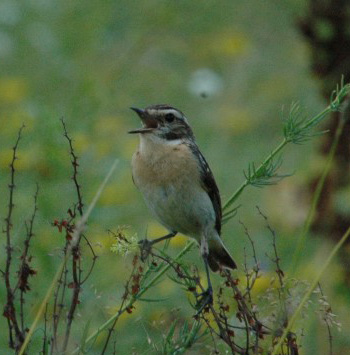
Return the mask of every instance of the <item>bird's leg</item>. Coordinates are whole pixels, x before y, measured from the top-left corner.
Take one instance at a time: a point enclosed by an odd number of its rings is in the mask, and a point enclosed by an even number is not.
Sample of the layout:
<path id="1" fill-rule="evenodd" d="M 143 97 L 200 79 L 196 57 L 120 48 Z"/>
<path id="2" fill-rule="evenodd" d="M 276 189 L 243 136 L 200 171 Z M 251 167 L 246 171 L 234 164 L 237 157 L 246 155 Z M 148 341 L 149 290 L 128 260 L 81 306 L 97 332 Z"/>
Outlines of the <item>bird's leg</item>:
<path id="1" fill-rule="evenodd" d="M 148 257 L 148 256 L 150 253 L 153 245 L 164 240 L 165 240 L 169 239 L 173 237 L 178 233 L 176 232 L 172 232 L 162 237 L 157 238 L 152 240 L 144 239 L 139 241 L 139 245 L 141 250 L 141 260 L 144 262 Z"/>
<path id="2" fill-rule="evenodd" d="M 206 306 L 213 304 L 213 290 L 210 278 L 209 269 L 208 259 L 209 251 L 208 244 L 206 238 L 202 238 L 201 245 L 201 251 L 205 266 L 205 268 L 207 279 L 207 289 L 199 295 L 200 299 L 197 304 L 198 309 L 197 314 L 198 315 L 201 313 Z"/>

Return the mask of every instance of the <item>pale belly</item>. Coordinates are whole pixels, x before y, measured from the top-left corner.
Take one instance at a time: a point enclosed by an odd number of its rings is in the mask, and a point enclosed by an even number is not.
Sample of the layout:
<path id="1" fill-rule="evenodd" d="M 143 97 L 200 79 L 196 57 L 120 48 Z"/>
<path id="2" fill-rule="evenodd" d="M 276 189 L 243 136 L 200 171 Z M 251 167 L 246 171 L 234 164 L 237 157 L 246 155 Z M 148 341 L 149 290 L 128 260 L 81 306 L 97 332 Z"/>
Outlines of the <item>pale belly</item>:
<path id="1" fill-rule="evenodd" d="M 197 188 L 190 188 L 188 182 L 184 181 L 182 182 L 177 182 L 176 185 L 170 184 L 159 187 L 139 188 L 144 196 L 146 203 L 157 219 L 170 231 L 177 232 L 199 239 L 205 234 L 206 230 L 212 230 L 215 224 L 215 213 L 210 199 L 207 194 L 200 186 Z"/>

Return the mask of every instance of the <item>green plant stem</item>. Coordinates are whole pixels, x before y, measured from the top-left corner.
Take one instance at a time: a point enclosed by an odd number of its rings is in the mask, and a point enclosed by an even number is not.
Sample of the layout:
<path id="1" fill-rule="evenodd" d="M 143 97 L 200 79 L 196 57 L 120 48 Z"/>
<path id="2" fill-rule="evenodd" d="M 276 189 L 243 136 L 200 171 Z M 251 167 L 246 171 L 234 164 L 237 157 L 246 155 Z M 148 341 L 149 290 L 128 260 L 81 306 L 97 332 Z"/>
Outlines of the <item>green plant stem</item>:
<path id="1" fill-rule="evenodd" d="M 119 161 L 117 159 L 112 166 L 109 171 L 104 180 L 100 186 L 86 212 L 78 222 L 75 229 L 73 234 L 71 243 L 65 255 L 65 257 L 61 263 L 55 275 L 41 304 L 33 322 L 22 345 L 18 355 L 23 355 L 28 344 L 36 328 L 38 322 L 41 317 L 48 302 L 53 292 L 55 286 L 66 263 L 71 255 L 71 251 L 73 247 L 79 238 L 91 213 L 104 189 L 108 181 L 115 169 Z"/>
<path id="2" fill-rule="evenodd" d="M 320 123 L 320 122 L 327 114 L 332 112 L 333 110 L 334 112 L 334 105 L 340 105 L 340 101 L 338 104 L 334 104 L 334 102 L 339 102 L 338 95 L 335 100 L 331 102 L 331 104 L 327 106 L 324 110 L 308 121 L 306 123 L 304 127 L 303 125 L 303 129 L 306 129 L 316 124 Z"/>
<path id="3" fill-rule="evenodd" d="M 337 91 L 337 95 L 331 102 L 324 110 L 305 122 L 303 129 L 307 129 L 320 123 L 325 116 L 331 112 L 335 111 L 340 109 L 340 106 L 349 92 L 350 90 L 350 84 L 341 87 L 340 91 Z M 258 175 L 265 166 L 284 148 L 287 144 L 292 142 L 292 139 L 284 138 L 281 142 L 269 155 L 260 165 L 256 171 L 255 175 Z M 223 206 L 223 210 L 224 210 L 231 206 L 236 200 L 247 186 L 250 184 L 247 178 L 242 184 L 231 196 Z"/>
<path id="4" fill-rule="evenodd" d="M 336 133 L 332 143 L 325 167 L 319 180 L 312 198 L 311 206 L 308 212 L 308 214 L 301 233 L 298 238 L 296 248 L 292 260 L 292 265 L 290 270 L 292 271 L 296 270 L 296 266 L 298 262 L 301 252 L 304 246 L 307 235 L 309 231 L 315 215 L 317 206 L 327 177 L 332 166 L 337 146 L 345 124 L 345 120 L 340 117 L 336 131 Z"/>
<path id="5" fill-rule="evenodd" d="M 289 143 L 285 138 L 269 155 L 260 165 L 256 171 L 256 176 L 263 168 L 267 164 L 285 147 L 285 145 Z M 227 209 L 228 207 L 232 205 L 243 191 L 249 184 L 249 180 L 247 178 L 242 184 L 232 195 L 224 205 L 223 210 Z"/>
<path id="6" fill-rule="evenodd" d="M 305 294 L 297 308 L 293 314 L 288 324 L 279 340 L 273 349 L 271 355 L 277 355 L 287 335 L 293 326 L 300 312 L 305 304 L 309 298 L 311 294 L 318 284 L 319 281 L 325 271 L 336 254 L 348 238 L 350 234 L 350 227 L 349 227 L 338 243 L 334 247 L 331 253 L 321 267 L 319 272 L 309 288 Z"/>
<path id="7" fill-rule="evenodd" d="M 148 291 L 148 289 L 154 285 L 167 271 L 171 266 L 170 264 L 164 264 L 164 268 L 156 274 L 154 278 L 147 283 L 136 295 L 132 297 L 128 303 L 119 311 L 110 318 L 88 337 L 83 345 L 85 346 L 92 340 L 96 338 L 99 334 L 115 321 L 118 318 L 128 309 L 130 309 L 139 298 Z M 174 261 L 178 261 L 180 259 L 188 252 L 189 252 L 192 247 L 195 243 L 194 241 L 190 241 L 181 251 L 174 259 Z M 72 354 L 77 354 L 81 348 L 79 347 L 72 352 Z"/>

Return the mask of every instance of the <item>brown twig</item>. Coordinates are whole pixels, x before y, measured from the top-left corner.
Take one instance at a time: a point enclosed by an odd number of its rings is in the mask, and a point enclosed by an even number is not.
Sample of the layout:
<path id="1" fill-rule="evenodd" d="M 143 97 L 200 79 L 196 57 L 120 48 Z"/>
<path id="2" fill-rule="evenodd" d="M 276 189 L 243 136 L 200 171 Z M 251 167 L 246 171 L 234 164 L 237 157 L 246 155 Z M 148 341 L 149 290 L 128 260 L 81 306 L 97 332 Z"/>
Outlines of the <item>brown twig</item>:
<path id="1" fill-rule="evenodd" d="M 276 267 L 276 270 L 275 270 L 279 280 L 280 286 L 283 290 L 284 286 L 284 282 L 283 277 L 284 279 L 284 273 L 280 265 L 280 258 L 278 254 L 276 243 L 276 233 L 269 223 L 267 216 L 264 214 L 258 206 L 256 206 L 258 213 L 262 216 L 266 223 L 266 227 L 270 232 L 272 236 L 272 244 L 274 252 L 274 258 L 269 258 L 275 263 Z"/>
<path id="2" fill-rule="evenodd" d="M 70 150 L 71 159 L 71 163 L 73 167 L 73 174 L 72 179 L 74 182 L 78 198 L 78 203 L 77 207 L 80 215 L 82 218 L 83 214 L 83 206 L 84 206 L 82 198 L 81 190 L 81 186 L 78 181 L 78 166 L 79 168 L 78 158 L 75 153 L 73 145 L 73 142 L 68 133 L 65 122 L 63 118 L 61 118 L 61 120 L 64 132 L 64 136 L 67 140 L 69 144 Z"/>
<path id="3" fill-rule="evenodd" d="M 20 317 L 22 333 L 25 334 L 24 319 L 24 294 L 30 290 L 29 281 L 29 276 L 35 276 L 36 272 L 30 265 L 31 257 L 28 257 L 28 253 L 29 251 L 31 238 L 34 236 L 33 228 L 37 210 L 38 210 L 37 204 L 37 200 L 40 186 L 36 185 L 36 190 L 34 196 L 34 207 L 32 215 L 29 221 L 29 225 L 26 221 L 25 223 L 26 229 L 26 238 L 24 241 L 24 248 L 22 252 L 21 258 L 21 263 L 18 272 L 18 281 L 13 291 L 14 297 L 18 289 L 20 290 Z"/>
<path id="4" fill-rule="evenodd" d="M 79 304 L 79 297 L 81 289 L 81 274 L 82 276 L 80 253 L 80 241 L 83 234 L 80 234 L 76 243 L 72 246 L 71 250 L 72 254 L 72 272 L 73 282 L 69 284 L 72 289 L 73 287 L 73 292 L 67 316 L 67 322 L 64 340 L 63 343 L 62 351 L 66 352 L 69 340 L 71 329 L 72 324 L 77 305 Z M 83 215 L 83 204 L 81 190 L 81 186 L 78 181 L 78 166 L 79 168 L 78 158 L 75 153 L 72 140 L 69 135 L 63 117 L 61 120 L 64 132 L 64 136 L 67 140 L 69 144 L 71 158 L 71 162 L 73 169 L 73 174 L 72 179 L 74 183 L 77 194 L 77 207 L 80 217 L 84 216 Z M 75 217 L 75 213 L 71 213 L 72 219 Z M 95 261 L 95 253 L 94 258 L 93 265 Z"/>
<path id="5" fill-rule="evenodd" d="M 81 286 L 78 274 L 78 268 L 80 272 L 80 269 L 78 265 L 78 260 L 80 257 L 79 249 L 78 245 L 72 248 L 72 268 L 73 282 L 69 284 L 69 288 L 73 288 L 73 293 L 70 304 L 69 310 L 67 316 L 67 322 L 64 340 L 63 345 L 63 352 L 66 352 L 69 340 L 71 328 L 74 317 L 75 311 L 77 306 L 80 302 L 79 299 L 79 295 L 81 290 Z"/>
<path id="6" fill-rule="evenodd" d="M 24 341 L 24 335 L 18 323 L 14 302 L 15 296 L 11 284 L 11 276 L 12 253 L 13 249 L 11 241 L 12 217 L 14 206 L 15 173 L 15 162 L 18 158 L 16 154 L 23 130 L 26 127 L 23 125 L 19 130 L 17 139 L 13 149 L 12 160 L 10 164 L 10 184 L 8 185 L 9 189 L 9 201 L 7 215 L 5 219 L 5 228 L 3 231 L 6 236 L 6 264 L 4 273 L 4 277 L 6 290 L 6 302 L 4 309 L 3 316 L 7 319 L 9 331 L 9 346 L 13 349 L 19 349 Z"/>
<path id="7" fill-rule="evenodd" d="M 245 255 L 245 262 L 244 266 L 246 278 L 246 290 L 243 296 L 244 298 L 248 295 L 248 299 L 251 306 L 253 306 L 252 302 L 251 291 L 253 288 L 255 283 L 259 276 L 260 267 L 259 266 L 259 260 L 258 262 L 255 246 L 255 244 L 249 233 L 248 229 L 245 224 L 241 221 L 238 222 L 243 226 L 244 232 L 248 239 L 250 243 L 253 255 L 254 265 L 252 269 L 253 270 L 249 270 L 247 266 L 246 259 L 246 252 Z M 245 248 L 244 251 L 245 253 Z"/>
<path id="8" fill-rule="evenodd" d="M 133 266 L 132 271 L 125 285 L 124 292 L 122 297 L 122 301 L 118 311 L 119 314 L 121 314 L 125 304 L 130 294 L 135 294 L 135 292 L 138 292 L 138 286 L 135 287 L 135 280 L 138 280 L 137 283 L 139 282 L 141 275 L 139 274 L 143 271 L 142 270 L 141 266 L 138 266 L 138 257 L 136 254 L 133 259 Z M 111 326 L 108 330 L 108 334 L 102 350 L 101 355 L 104 355 L 107 349 L 107 347 L 119 317 L 116 317 L 116 318 Z M 134 282 L 131 292 L 130 292 L 129 288 L 132 281 Z M 135 274 L 136 269 L 137 270 L 137 274 Z M 115 341 L 114 343 L 114 348 L 115 346 Z"/>
<path id="9" fill-rule="evenodd" d="M 276 334 L 283 332 L 283 330 L 288 324 L 288 316 L 286 300 L 287 296 L 286 293 L 290 297 L 290 293 L 288 289 L 285 285 L 284 279 L 285 275 L 281 267 L 280 262 L 280 258 L 278 252 L 276 241 L 276 233 L 269 223 L 267 216 L 264 214 L 258 206 L 256 206 L 258 213 L 262 216 L 266 223 L 266 227 L 269 231 L 272 237 L 272 245 L 274 253 L 274 257 L 270 257 L 270 256 L 266 254 L 269 259 L 274 263 L 276 267 L 275 271 L 278 277 L 279 283 L 278 293 L 281 307 L 283 309 L 281 329 L 277 330 Z M 299 353 L 296 335 L 289 331 L 286 341 L 287 339 L 286 345 L 287 343 L 288 354 L 294 355 L 298 355 Z"/>
<path id="10" fill-rule="evenodd" d="M 244 329 L 246 332 L 246 339 L 249 335 L 247 332 L 253 331 L 255 334 L 255 340 L 254 351 L 257 352 L 258 341 L 257 338 L 259 339 L 264 337 L 264 335 L 271 333 L 271 329 L 260 321 L 257 317 L 256 312 L 251 309 L 246 301 L 247 295 L 242 293 L 239 289 L 238 285 L 239 281 L 238 279 L 233 279 L 231 273 L 227 270 L 222 271 L 222 276 L 226 278 L 226 285 L 231 288 L 233 292 L 233 296 L 237 304 L 238 308 L 237 318 L 245 323 Z M 248 347 L 246 344 L 246 350 Z M 251 347 L 249 343 L 249 348 Z"/>
<path id="11" fill-rule="evenodd" d="M 90 266 L 89 270 L 86 274 L 83 280 L 80 281 L 81 285 L 85 283 L 85 282 L 90 276 L 94 268 L 96 261 L 98 257 L 94 251 L 94 250 L 90 242 L 86 236 L 84 235 L 82 235 L 92 254 L 92 262 Z"/>
<path id="12" fill-rule="evenodd" d="M 254 240 L 252 238 L 245 224 L 241 220 L 239 222 L 242 226 L 251 246 L 253 259 L 254 261 L 254 266 L 249 270 L 247 266 L 246 257 L 246 252 L 244 247 L 244 252 L 245 258 L 244 269 L 246 277 L 246 289 L 243 295 L 244 300 L 248 296 L 248 301 L 252 310 L 252 314 L 256 317 L 256 311 L 254 311 L 254 304 L 253 304 L 251 292 L 254 287 L 256 281 L 259 277 L 260 268 L 259 263 L 256 252 Z M 259 332 L 255 332 L 255 339 L 254 350 L 253 348 L 254 354 L 258 353 L 259 347 L 259 342 L 260 336 Z"/>
<path id="13" fill-rule="evenodd" d="M 270 225 L 267 217 L 261 210 L 258 206 L 256 206 L 257 210 L 261 217 L 265 220 L 266 226 L 270 233 L 272 237 L 272 245 L 274 252 L 274 257 L 270 257 L 267 253 L 266 255 L 274 264 L 275 262 L 276 267 L 275 271 L 278 277 L 280 287 L 278 288 L 278 292 L 281 306 L 283 307 L 282 323 L 282 327 L 286 327 L 288 323 L 288 317 L 285 291 L 290 292 L 286 288 L 284 282 L 284 273 L 280 265 L 280 256 L 279 258 L 276 242 L 276 234 L 274 229 Z"/>
<path id="14" fill-rule="evenodd" d="M 80 303 L 79 298 L 82 286 L 90 276 L 94 268 L 97 257 L 90 242 L 83 233 L 79 233 L 78 238 L 71 247 L 72 259 L 72 275 L 73 281 L 67 286 L 73 289 L 73 293 L 71 299 L 69 309 L 67 315 L 67 322 L 64 340 L 63 342 L 62 351 L 66 352 L 71 331 L 72 324 L 77 306 Z M 81 186 L 78 179 L 78 169 L 79 165 L 78 161 L 78 157 L 75 152 L 72 138 L 69 136 L 66 125 L 62 117 L 61 120 L 64 132 L 64 136 L 68 141 L 72 167 L 73 169 L 73 173 L 72 177 L 77 195 L 77 203 L 73 211 L 69 208 L 68 213 L 71 218 L 65 227 L 69 235 L 75 228 L 73 221 L 76 216 L 76 208 L 81 218 L 83 215 L 83 206 L 84 208 Z M 85 240 L 92 254 L 92 262 L 89 269 L 84 278 L 83 277 L 80 245 L 81 237 Z M 66 227 L 71 226 L 71 231 L 68 231 Z"/>

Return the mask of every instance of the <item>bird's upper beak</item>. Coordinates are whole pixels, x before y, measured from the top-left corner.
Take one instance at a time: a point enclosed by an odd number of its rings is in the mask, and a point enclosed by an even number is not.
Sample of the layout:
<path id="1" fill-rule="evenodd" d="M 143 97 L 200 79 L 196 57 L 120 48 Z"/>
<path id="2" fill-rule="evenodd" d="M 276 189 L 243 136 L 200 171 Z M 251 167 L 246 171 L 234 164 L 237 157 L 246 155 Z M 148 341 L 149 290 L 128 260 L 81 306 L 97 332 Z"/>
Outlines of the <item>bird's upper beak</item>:
<path id="1" fill-rule="evenodd" d="M 144 133 L 153 131 L 154 129 L 158 127 L 158 123 L 156 119 L 150 116 L 145 110 L 133 107 L 129 108 L 137 113 L 137 114 L 140 118 L 143 124 L 143 127 L 138 129 L 129 131 L 128 133 L 134 134 L 135 133 Z"/>

